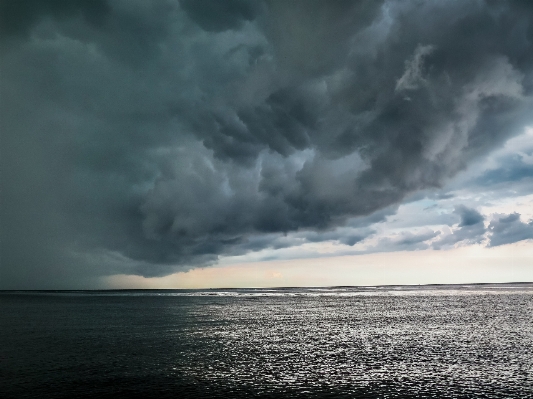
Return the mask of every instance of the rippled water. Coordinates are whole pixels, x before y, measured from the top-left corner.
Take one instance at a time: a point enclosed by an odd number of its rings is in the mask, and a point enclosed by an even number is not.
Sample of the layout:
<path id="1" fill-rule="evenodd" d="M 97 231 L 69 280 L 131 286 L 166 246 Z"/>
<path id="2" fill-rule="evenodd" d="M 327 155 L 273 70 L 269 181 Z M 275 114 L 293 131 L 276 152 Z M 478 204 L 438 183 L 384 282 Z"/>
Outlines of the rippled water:
<path id="1" fill-rule="evenodd" d="M 280 397 L 300 397 L 437 398 L 520 398 L 533 397 L 533 284 L 518 285 L 301 289 L 176 291 L 129 291 L 0 293 L 0 398 L 50 397 Z"/>

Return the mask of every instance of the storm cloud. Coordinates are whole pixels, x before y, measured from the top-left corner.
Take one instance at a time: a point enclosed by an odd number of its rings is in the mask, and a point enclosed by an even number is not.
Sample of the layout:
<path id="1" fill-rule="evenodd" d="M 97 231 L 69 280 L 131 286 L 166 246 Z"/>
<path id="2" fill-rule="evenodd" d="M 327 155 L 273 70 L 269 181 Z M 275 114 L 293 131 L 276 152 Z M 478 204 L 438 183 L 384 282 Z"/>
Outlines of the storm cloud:
<path id="1" fill-rule="evenodd" d="M 216 262 L 219 256 L 333 239 L 351 246 L 372 234 L 372 228 L 340 238 L 334 229 L 379 215 L 418 191 L 440 187 L 466 167 L 518 133 L 533 119 L 533 8 L 528 2 L 458 1 L 427 2 L 411 1 L 177 1 L 139 2 L 131 1 L 1 0 L 1 32 L 1 221 L 2 287 L 59 287 L 109 274 L 121 273 L 157 276 Z M 480 215 L 466 208 L 458 210 L 463 231 L 484 225 Z M 416 237 L 401 236 L 398 246 L 424 242 L 438 235 L 432 231 Z M 493 246 L 506 240 L 502 220 L 491 227 Z M 289 233 L 302 233 L 302 239 L 284 238 Z"/>
<path id="2" fill-rule="evenodd" d="M 525 223 L 520 220 L 520 214 L 516 213 L 508 215 L 497 215 L 493 221 L 489 224 L 490 240 L 489 246 L 493 247 L 529 239 L 533 239 L 533 219 L 527 223 Z"/>

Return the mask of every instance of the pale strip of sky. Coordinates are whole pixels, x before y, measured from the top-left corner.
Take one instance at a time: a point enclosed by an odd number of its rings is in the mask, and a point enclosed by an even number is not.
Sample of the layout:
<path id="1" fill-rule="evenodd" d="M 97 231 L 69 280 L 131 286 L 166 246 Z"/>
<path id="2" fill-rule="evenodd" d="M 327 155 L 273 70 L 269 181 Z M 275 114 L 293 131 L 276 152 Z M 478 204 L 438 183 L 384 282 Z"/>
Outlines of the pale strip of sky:
<path id="1" fill-rule="evenodd" d="M 241 287 L 324 286 L 359 285 L 446 284 L 510 282 L 523 281 L 533 281 L 533 269 L 530 264 L 533 257 L 533 244 L 525 242 L 521 242 L 505 246 L 488 248 L 477 245 L 452 249 L 444 252 L 432 250 L 332 257 L 232 264 L 196 269 L 159 278 L 148 278 L 130 275 L 117 275 L 104 278 L 104 284 L 106 288 L 120 289 L 133 288 L 160 289 L 181 288 L 187 289 Z"/>

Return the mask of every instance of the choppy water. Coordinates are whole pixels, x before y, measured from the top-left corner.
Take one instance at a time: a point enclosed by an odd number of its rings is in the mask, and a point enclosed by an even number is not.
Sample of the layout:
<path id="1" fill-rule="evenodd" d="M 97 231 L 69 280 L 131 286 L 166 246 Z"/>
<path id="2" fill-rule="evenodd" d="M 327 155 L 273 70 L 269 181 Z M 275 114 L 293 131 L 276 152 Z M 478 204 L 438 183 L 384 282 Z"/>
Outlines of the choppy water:
<path id="1" fill-rule="evenodd" d="M 519 285 L 302 289 L 175 291 L 129 291 L 0 293 L 0 398 L 138 397 L 279 397 L 450 398 L 533 398 L 533 285 Z"/>

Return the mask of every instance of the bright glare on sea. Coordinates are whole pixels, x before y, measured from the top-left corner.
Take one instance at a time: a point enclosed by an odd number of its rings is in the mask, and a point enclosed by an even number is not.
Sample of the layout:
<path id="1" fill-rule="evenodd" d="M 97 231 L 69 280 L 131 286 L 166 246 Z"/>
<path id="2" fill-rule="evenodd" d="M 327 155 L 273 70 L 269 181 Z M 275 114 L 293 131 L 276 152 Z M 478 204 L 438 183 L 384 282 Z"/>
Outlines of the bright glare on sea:
<path id="1" fill-rule="evenodd" d="M 234 397 L 471 398 L 533 398 L 533 284 L 508 285 L 427 286 L 417 287 L 366 287 L 176 291 L 0 292 L 0 398 L 74 398 L 161 397 L 165 398 Z"/>

